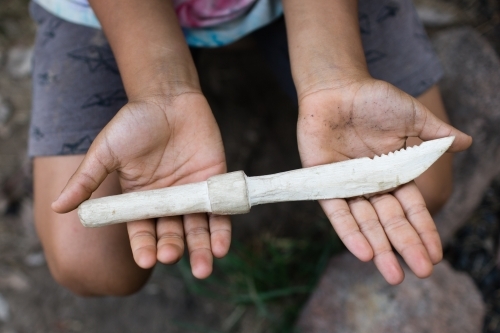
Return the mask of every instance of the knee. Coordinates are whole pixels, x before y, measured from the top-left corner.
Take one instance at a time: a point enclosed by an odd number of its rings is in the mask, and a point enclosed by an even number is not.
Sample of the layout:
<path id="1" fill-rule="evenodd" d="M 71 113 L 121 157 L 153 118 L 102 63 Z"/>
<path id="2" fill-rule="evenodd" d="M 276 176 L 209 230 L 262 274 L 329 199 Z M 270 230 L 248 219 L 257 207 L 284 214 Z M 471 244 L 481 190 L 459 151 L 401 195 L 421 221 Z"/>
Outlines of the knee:
<path id="1" fill-rule="evenodd" d="M 52 276 L 56 282 L 78 296 L 88 297 L 95 296 L 100 296 L 97 286 L 92 286 L 89 281 L 88 273 L 82 271 L 81 267 L 75 263 L 76 258 L 72 260 L 65 255 L 50 255 L 46 254 L 49 268 Z"/>
<path id="2" fill-rule="evenodd" d="M 76 170 L 83 159 L 83 154 L 73 156 L 49 157 L 37 157 L 34 161 L 34 220 L 37 232 L 43 246 L 50 271 L 56 281 L 74 293 L 81 296 L 128 295 L 137 291 L 145 284 L 150 274 L 150 270 L 143 270 L 136 265 L 133 259 L 127 232 L 125 225 L 116 225 L 98 229 L 87 229 L 82 226 L 75 210 L 66 214 L 56 214 L 50 208 L 51 203 L 59 194 L 72 174 Z M 121 189 L 116 174 L 111 174 L 95 192 L 95 196 L 105 196 L 120 193 Z"/>
<path id="3" fill-rule="evenodd" d="M 432 215 L 436 214 L 446 203 L 452 194 L 453 186 L 452 156 L 448 154 L 445 154 L 433 165 L 419 177 L 415 181 L 417 186 L 421 192 L 428 209 L 431 214 Z"/>
<path id="4" fill-rule="evenodd" d="M 428 209 L 432 216 L 441 210 L 446 203 L 450 197 L 452 193 L 453 185 L 451 180 L 440 183 L 439 182 L 432 186 L 426 190 L 422 191 L 422 193 Z"/>
<path id="5" fill-rule="evenodd" d="M 56 282 L 78 296 L 86 297 L 105 296 L 125 296 L 130 295 L 140 290 L 147 281 L 149 275 L 148 271 L 138 272 L 127 272 L 127 269 L 109 269 L 105 267 L 97 267 L 90 262 L 93 260 L 82 261 L 81 257 L 68 255 L 67 253 L 59 253 L 55 255 L 48 255 L 47 260 L 51 274 Z"/>

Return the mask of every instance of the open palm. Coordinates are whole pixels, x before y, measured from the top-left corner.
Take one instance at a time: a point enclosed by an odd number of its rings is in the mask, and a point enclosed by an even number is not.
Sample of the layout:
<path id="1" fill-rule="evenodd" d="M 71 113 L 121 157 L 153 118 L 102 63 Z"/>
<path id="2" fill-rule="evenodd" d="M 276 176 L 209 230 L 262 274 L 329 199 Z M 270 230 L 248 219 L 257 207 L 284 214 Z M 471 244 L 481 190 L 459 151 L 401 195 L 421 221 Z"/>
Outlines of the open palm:
<path id="1" fill-rule="evenodd" d="M 459 151 L 467 148 L 471 143 L 471 138 L 438 119 L 418 101 L 388 83 L 370 78 L 364 78 L 339 85 L 335 88 L 325 89 L 310 93 L 300 100 L 298 128 L 298 143 L 302 162 L 305 167 L 362 157 L 378 155 L 404 147 L 407 137 L 420 137 L 423 141 L 453 135 L 457 137 L 449 151 Z M 320 204 L 340 237 L 349 250 L 361 260 L 373 260 L 382 274 L 389 283 L 396 284 L 402 281 L 404 277 L 403 272 L 392 250 L 392 245 L 398 251 L 415 274 L 420 277 L 428 276 L 432 271 L 432 266 L 442 259 L 442 250 L 438 232 L 415 183 L 411 182 L 390 193 L 373 196 L 368 200 L 364 198 L 323 200 Z"/>
<path id="2" fill-rule="evenodd" d="M 75 208 L 83 201 L 89 198 L 110 172 L 117 171 L 122 189 L 126 192 L 160 188 L 205 180 L 213 175 L 226 172 L 226 164 L 223 146 L 218 127 L 203 94 L 195 93 L 188 93 L 173 97 L 157 96 L 139 101 L 133 101 L 124 106 L 96 138 L 82 163 L 70 180 L 59 198 L 53 205 L 53 209 L 58 212 L 66 212 Z M 173 263 L 179 260 L 184 251 L 184 240 L 187 243 L 194 275 L 202 279 L 211 273 L 212 265 L 212 255 L 220 257 L 226 254 L 229 248 L 231 227 L 228 217 L 203 214 L 192 214 L 181 217 L 166 217 L 155 220 L 136 221 L 128 223 L 128 230 L 135 261 L 141 268 L 151 268 L 158 260 L 164 263 Z"/>

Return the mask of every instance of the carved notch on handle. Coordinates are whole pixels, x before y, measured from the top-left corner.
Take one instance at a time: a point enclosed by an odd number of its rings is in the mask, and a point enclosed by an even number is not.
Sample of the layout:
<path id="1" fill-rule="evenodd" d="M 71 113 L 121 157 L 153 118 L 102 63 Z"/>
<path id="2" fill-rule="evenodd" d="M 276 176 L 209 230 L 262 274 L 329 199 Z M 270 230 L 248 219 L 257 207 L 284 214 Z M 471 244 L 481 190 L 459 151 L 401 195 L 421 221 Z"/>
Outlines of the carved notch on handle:
<path id="1" fill-rule="evenodd" d="M 247 178 L 243 170 L 229 173 L 213 176 L 207 180 L 208 186 L 208 194 L 212 213 L 221 215 L 244 214 L 249 212 L 251 207 L 249 199 L 247 182 Z"/>

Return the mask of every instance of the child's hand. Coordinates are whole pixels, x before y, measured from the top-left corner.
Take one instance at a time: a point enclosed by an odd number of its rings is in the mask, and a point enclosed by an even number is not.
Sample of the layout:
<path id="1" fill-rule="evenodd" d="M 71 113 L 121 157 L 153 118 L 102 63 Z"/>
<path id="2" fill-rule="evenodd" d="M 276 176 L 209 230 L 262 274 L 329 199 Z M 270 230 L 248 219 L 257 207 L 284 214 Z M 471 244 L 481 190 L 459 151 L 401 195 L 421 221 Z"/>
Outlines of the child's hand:
<path id="1" fill-rule="evenodd" d="M 418 137 L 425 141 L 452 135 L 457 136 L 449 152 L 465 150 L 471 143 L 471 138 L 439 120 L 415 99 L 386 82 L 374 80 L 368 76 L 363 76 L 332 84 L 329 88 L 310 92 L 302 97 L 299 104 L 298 138 L 299 150 L 304 167 L 367 156 L 371 157 L 399 149 L 404 147 L 407 136 Z M 439 236 L 432 218 L 415 183 L 411 182 L 388 194 L 377 195 L 367 200 L 363 198 L 324 200 L 320 203 L 339 236 L 350 251 L 364 262 L 373 258 L 376 265 L 386 280 L 392 284 L 400 283 L 404 277 L 403 272 L 392 250 L 391 245 L 398 251 L 415 274 L 420 277 L 425 277 L 431 274 L 433 265 L 442 260 L 442 250 Z"/>
<path id="2" fill-rule="evenodd" d="M 218 126 L 202 93 L 185 93 L 175 97 L 156 96 L 131 102 L 121 109 L 94 141 L 84 160 L 52 207 L 57 212 L 61 213 L 73 210 L 83 201 L 88 199 L 108 174 L 117 170 L 123 192 L 153 189 L 205 180 L 213 175 L 226 172 L 226 164 L 223 146 Z M 213 256 L 222 257 L 227 253 L 230 245 L 231 227 L 229 218 L 225 216 L 207 216 L 207 214 L 188 215 L 127 223 L 130 241 L 135 261 L 141 268 L 151 268 L 158 261 L 167 264 L 176 263 L 183 256 L 185 240 L 189 251 L 193 274 L 198 278 L 204 278 L 211 275 Z"/>

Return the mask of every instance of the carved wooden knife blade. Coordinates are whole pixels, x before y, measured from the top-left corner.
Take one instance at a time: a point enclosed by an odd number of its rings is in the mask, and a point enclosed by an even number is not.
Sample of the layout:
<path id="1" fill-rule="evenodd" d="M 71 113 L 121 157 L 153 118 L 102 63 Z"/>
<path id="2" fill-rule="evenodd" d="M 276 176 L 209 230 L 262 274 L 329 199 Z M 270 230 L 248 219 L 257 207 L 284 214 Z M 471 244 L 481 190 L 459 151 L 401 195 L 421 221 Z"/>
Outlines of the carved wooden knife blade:
<path id="1" fill-rule="evenodd" d="M 144 219 L 204 212 L 224 215 L 249 213 L 251 206 L 275 202 L 346 198 L 389 191 L 416 178 L 431 166 L 452 144 L 454 136 L 424 142 L 420 146 L 410 147 L 372 158 L 367 157 L 263 176 L 247 177 L 243 171 L 239 171 L 213 176 L 206 181 L 154 190 L 130 193 L 88 200 L 82 203 L 77 211 L 82 224 L 87 227 L 96 227 Z"/>

